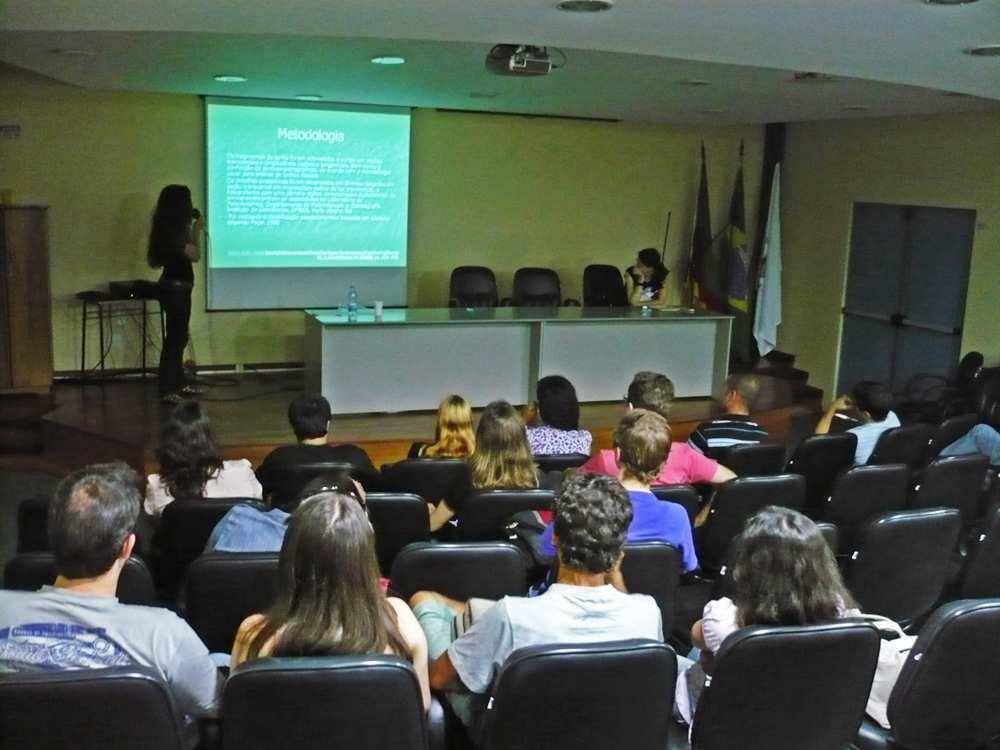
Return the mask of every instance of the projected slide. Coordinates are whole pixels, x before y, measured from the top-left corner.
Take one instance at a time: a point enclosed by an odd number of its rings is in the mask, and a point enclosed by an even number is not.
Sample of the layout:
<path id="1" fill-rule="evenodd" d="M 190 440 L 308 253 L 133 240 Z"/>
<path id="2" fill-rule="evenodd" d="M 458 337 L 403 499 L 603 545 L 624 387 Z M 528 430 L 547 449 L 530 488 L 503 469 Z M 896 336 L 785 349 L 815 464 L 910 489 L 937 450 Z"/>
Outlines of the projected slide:
<path id="1" fill-rule="evenodd" d="M 402 267 L 406 264 L 410 113 L 406 112 L 357 111 L 208 99 L 206 106 L 208 167 L 209 266 L 216 269 Z"/>

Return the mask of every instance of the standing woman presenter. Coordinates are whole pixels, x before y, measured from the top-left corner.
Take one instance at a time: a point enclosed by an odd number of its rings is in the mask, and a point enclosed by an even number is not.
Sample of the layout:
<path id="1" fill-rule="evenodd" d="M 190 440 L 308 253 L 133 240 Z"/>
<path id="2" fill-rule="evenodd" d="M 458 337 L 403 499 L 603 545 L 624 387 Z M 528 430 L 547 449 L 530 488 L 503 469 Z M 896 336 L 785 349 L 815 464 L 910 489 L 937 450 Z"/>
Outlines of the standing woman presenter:
<path id="1" fill-rule="evenodd" d="M 159 389 L 162 400 L 167 403 L 177 403 L 196 392 L 184 385 L 183 353 L 188 340 L 192 290 L 194 281 L 193 264 L 200 260 L 203 223 L 200 212 L 193 207 L 189 187 L 182 185 L 168 185 L 161 190 L 153 216 L 148 244 L 147 261 L 152 268 L 163 268 L 159 283 L 159 301 L 166 318 L 166 327 L 159 367 Z"/>

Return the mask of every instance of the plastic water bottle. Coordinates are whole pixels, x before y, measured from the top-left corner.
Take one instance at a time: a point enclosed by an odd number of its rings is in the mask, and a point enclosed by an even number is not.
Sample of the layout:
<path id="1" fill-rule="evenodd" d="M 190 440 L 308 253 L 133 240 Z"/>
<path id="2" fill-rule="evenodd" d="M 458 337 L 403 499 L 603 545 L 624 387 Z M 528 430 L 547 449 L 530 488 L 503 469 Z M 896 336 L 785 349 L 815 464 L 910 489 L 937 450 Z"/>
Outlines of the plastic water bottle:
<path id="1" fill-rule="evenodd" d="M 349 289 L 347 303 L 348 322 L 356 322 L 358 315 L 358 294 L 355 286 L 352 284 Z"/>

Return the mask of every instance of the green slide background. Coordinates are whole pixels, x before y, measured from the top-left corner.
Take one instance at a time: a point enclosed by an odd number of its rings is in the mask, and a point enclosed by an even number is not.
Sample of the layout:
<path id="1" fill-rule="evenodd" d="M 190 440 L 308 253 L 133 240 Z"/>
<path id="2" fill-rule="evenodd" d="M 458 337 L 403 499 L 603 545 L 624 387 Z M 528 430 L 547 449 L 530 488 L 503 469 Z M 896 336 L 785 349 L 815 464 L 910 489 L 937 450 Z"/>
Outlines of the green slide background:
<path id="1" fill-rule="evenodd" d="M 208 100 L 206 108 L 208 201 L 209 265 L 215 268 L 339 267 L 401 267 L 406 266 L 410 128 L 410 112 L 393 113 L 232 103 Z M 226 168 L 227 152 L 253 154 L 346 156 L 360 158 L 381 158 L 394 184 L 381 212 L 391 217 L 389 222 L 284 221 L 276 226 L 226 226 Z M 332 144 L 320 141 L 294 141 L 277 138 L 277 128 L 316 129 L 345 132 L 345 142 Z M 364 263 L 336 257 L 337 252 L 355 252 L 372 250 L 392 252 L 391 260 Z M 317 255 L 268 257 L 264 250 L 314 250 Z"/>

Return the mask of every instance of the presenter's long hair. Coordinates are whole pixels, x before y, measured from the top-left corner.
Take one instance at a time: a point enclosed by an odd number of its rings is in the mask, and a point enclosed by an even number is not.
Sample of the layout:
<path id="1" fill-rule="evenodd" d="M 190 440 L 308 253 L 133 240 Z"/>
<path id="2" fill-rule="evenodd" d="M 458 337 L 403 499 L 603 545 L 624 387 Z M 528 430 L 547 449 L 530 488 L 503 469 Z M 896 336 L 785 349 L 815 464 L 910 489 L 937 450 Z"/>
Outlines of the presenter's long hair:
<path id="1" fill-rule="evenodd" d="M 472 412 L 469 403 L 461 396 L 453 394 L 446 397 L 439 406 L 434 444 L 427 447 L 424 452 L 424 456 L 440 458 L 466 458 L 474 453 L 476 444 L 472 424 Z"/>
<path id="2" fill-rule="evenodd" d="M 313 656 L 392 653 L 408 658 L 410 650 L 399 629 L 396 614 L 380 587 L 373 531 L 365 510 L 356 498 L 333 492 L 325 492 L 306 499 L 291 516 L 280 553 L 277 601 L 247 637 L 247 660 L 264 655 L 283 656 Z"/>
<path id="3" fill-rule="evenodd" d="M 669 271 L 662 261 L 660 252 L 654 248 L 650 247 L 642 250 L 638 253 L 638 261 L 647 267 L 653 269 L 653 274 L 651 280 L 652 285 L 656 288 L 662 288 Z"/>
<path id="4" fill-rule="evenodd" d="M 476 449 L 469 462 L 473 486 L 478 489 L 501 488 L 511 488 L 524 489 L 538 487 L 534 462 L 527 440 L 524 425 L 518 413 L 507 401 L 493 401 L 486 406 L 481 416 L 476 433 Z"/>
<path id="5" fill-rule="evenodd" d="M 160 444 L 156 451 L 156 456 L 159 463 L 161 480 L 175 500 L 196 499 L 203 494 L 206 482 L 223 468 L 223 457 L 214 437 L 209 418 L 196 401 L 185 401 L 175 407 L 161 429 Z"/>
<path id="6" fill-rule="evenodd" d="M 152 219 L 147 251 L 147 260 L 151 268 L 160 268 L 170 259 L 183 251 L 188 238 L 193 211 L 190 189 L 184 185 L 168 185 L 161 190 Z"/>

